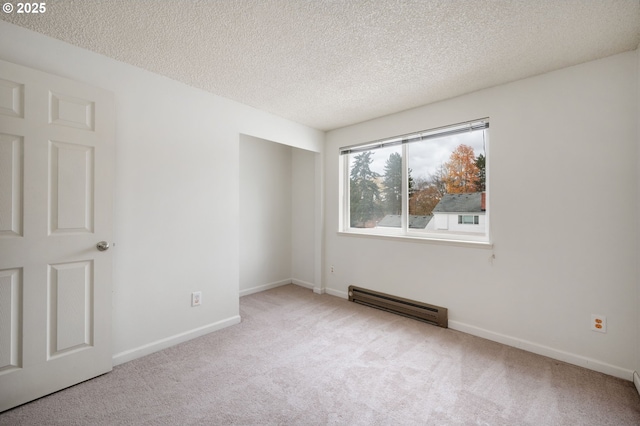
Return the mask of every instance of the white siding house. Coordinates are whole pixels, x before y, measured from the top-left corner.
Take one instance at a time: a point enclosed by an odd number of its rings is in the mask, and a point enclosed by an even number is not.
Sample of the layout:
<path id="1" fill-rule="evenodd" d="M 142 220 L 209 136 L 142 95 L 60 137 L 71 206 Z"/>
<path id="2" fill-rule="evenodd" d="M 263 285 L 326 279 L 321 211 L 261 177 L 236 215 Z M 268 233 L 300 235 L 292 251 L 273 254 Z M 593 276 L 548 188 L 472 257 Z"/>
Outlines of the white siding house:
<path id="1" fill-rule="evenodd" d="M 435 207 L 433 211 L 433 218 L 426 227 L 427 230 L 434 230 L 438 231 L 443 230 L 454 232 L 475 233 L 482 234 L 486 234 L 486 212 L 484 206 L 484 201 L 485 193 L 478 192 L 474 193 L 446 194 Z"/>

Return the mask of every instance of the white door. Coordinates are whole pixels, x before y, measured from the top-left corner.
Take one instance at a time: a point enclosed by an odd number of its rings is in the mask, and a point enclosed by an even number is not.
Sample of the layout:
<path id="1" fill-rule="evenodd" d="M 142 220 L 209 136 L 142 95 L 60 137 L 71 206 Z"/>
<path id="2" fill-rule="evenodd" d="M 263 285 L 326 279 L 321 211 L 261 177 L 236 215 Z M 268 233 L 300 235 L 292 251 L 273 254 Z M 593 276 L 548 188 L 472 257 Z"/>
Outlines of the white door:
<path id="1" fill-rule="evenodd" d="M 111 333 L 111 309 L 112 249 L 101 251 L 96 247 L 99 241 L 112 242 L 112 221 L 115 117 L 113 96 L 110 92 L 0 60 L 0 412 L 112 370 Z"/>

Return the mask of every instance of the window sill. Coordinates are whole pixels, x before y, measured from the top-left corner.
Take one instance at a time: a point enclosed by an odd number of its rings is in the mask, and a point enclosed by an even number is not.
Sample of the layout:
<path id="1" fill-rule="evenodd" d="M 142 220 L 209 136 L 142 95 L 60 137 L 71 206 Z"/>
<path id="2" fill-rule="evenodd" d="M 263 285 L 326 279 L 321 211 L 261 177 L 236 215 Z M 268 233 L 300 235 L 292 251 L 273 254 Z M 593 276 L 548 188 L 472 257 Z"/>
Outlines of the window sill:
<path id="1" fill-rule="evenodd" d="M 473 248 L 484 249 L 493 249 L 493 243 L 484 241 L 477 241 L 437 238 L 425 237 L 409 235 L 395 235 L 379 233 L 369 233 L 349 231 L 337 231 L 338 236 L 351 237 L 371 238 L 394 241 L 400 241 L 431 244 Z"/>

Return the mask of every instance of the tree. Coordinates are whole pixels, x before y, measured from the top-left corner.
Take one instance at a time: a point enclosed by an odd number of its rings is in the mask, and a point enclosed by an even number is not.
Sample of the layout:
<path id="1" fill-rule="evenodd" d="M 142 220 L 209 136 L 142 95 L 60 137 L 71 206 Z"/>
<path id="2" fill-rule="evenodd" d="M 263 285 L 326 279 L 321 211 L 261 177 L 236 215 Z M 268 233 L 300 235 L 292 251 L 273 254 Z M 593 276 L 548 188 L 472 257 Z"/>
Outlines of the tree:
<path id="1" fill-rule="evenodd" d="M 393 153 L 390 154 L 385 164 L 384 170 L 385 172 L 384 176 L 382 194 L 383 200 L 384 214 L 389 214 L 400 215 L 402 212 L 402 184 L 403 180 L 402 163 L 402 157 L 400 153 Z M 413 196 L 414 188 L 414 180 L 411 175 L 411 169 L 409 169 L 407 174 L 408 178 L 408 187 L 409 197 Z"/>
<path id="2" fill-rule="evenodd" d="M 449 162 L 445 163 L 446 173 L 447 175 L 445 179 L 447 193 L 469 193 L 478 191 L 478 177 L 480 172 L 476 162 L 475 154 L 472 147 L 462 144 L 452 152 Z"/>
<path id="3" fill-rule="evenodd" d="M 486 172 L 485 170 L 486 158 L 483 154 L 479 154 L 475 161 L 475 163 L 478 169 L 477 182 L 477 191 L 482 192 L 486 191 Z"/>
<path id="4" fill-rule="evenodd" d="M 426 178 L 416 180 L 414 191 L 410 194 L 409 205 L 409 214 L 414 215 L 429 215 L 441 199 L 446 193 L 446 170 L 442 164 L 437 171 Z"/>
<path id="5" fill-rule="evenodd" d="M 398 153 L 393 152 L 389 156 L 384 167 L 384 175 L 382 195 L 383 195 L 384 212 L 387 214 L 392 214 L 399 215 L 402 211 L 402 156 Z"/>
<path id="6" fill-rule="evenodd" d="M 436 171 L 435 173 L 429 176 L 429 182 L 430 186 L 434 187 L 434 192 L 438 198 L 438 202 L 447 192 L 447 187 L 446 183 L 447 179 L 447 171 L 443 164 Z"/>
<path id="7" fill-rule="evenodd" d="M 380 197 L 379 189 L 375 180 L 379 177 L 378 173 L 371 171 L 370 166 L 373 160 L 371 157 L 373 153 L 372 151 L 365 151 L 355 156 L 353 165 L 350 174 L 350 221 L 352 227 L 365 227 L 367 221 L 374 219 L 378 210 L 378 204 Z"/>

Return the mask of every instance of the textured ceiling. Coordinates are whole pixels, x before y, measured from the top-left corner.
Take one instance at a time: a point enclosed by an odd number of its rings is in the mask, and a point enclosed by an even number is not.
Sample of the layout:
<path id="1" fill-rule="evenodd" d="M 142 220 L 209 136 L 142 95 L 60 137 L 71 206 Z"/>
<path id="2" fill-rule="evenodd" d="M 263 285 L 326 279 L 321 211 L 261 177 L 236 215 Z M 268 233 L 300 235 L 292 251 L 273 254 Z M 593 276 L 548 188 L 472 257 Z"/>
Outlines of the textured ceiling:
<path id="1" fill-rule="evenodd" d="M 470 92 L 637 48 L 640 41 L 640 0 L 233 0 L 48 0 L 46 13 L 38 15 L 0 14 L 1 19 L 171 78 L 219 95 L 322 130 L 329 130 Z"/>

